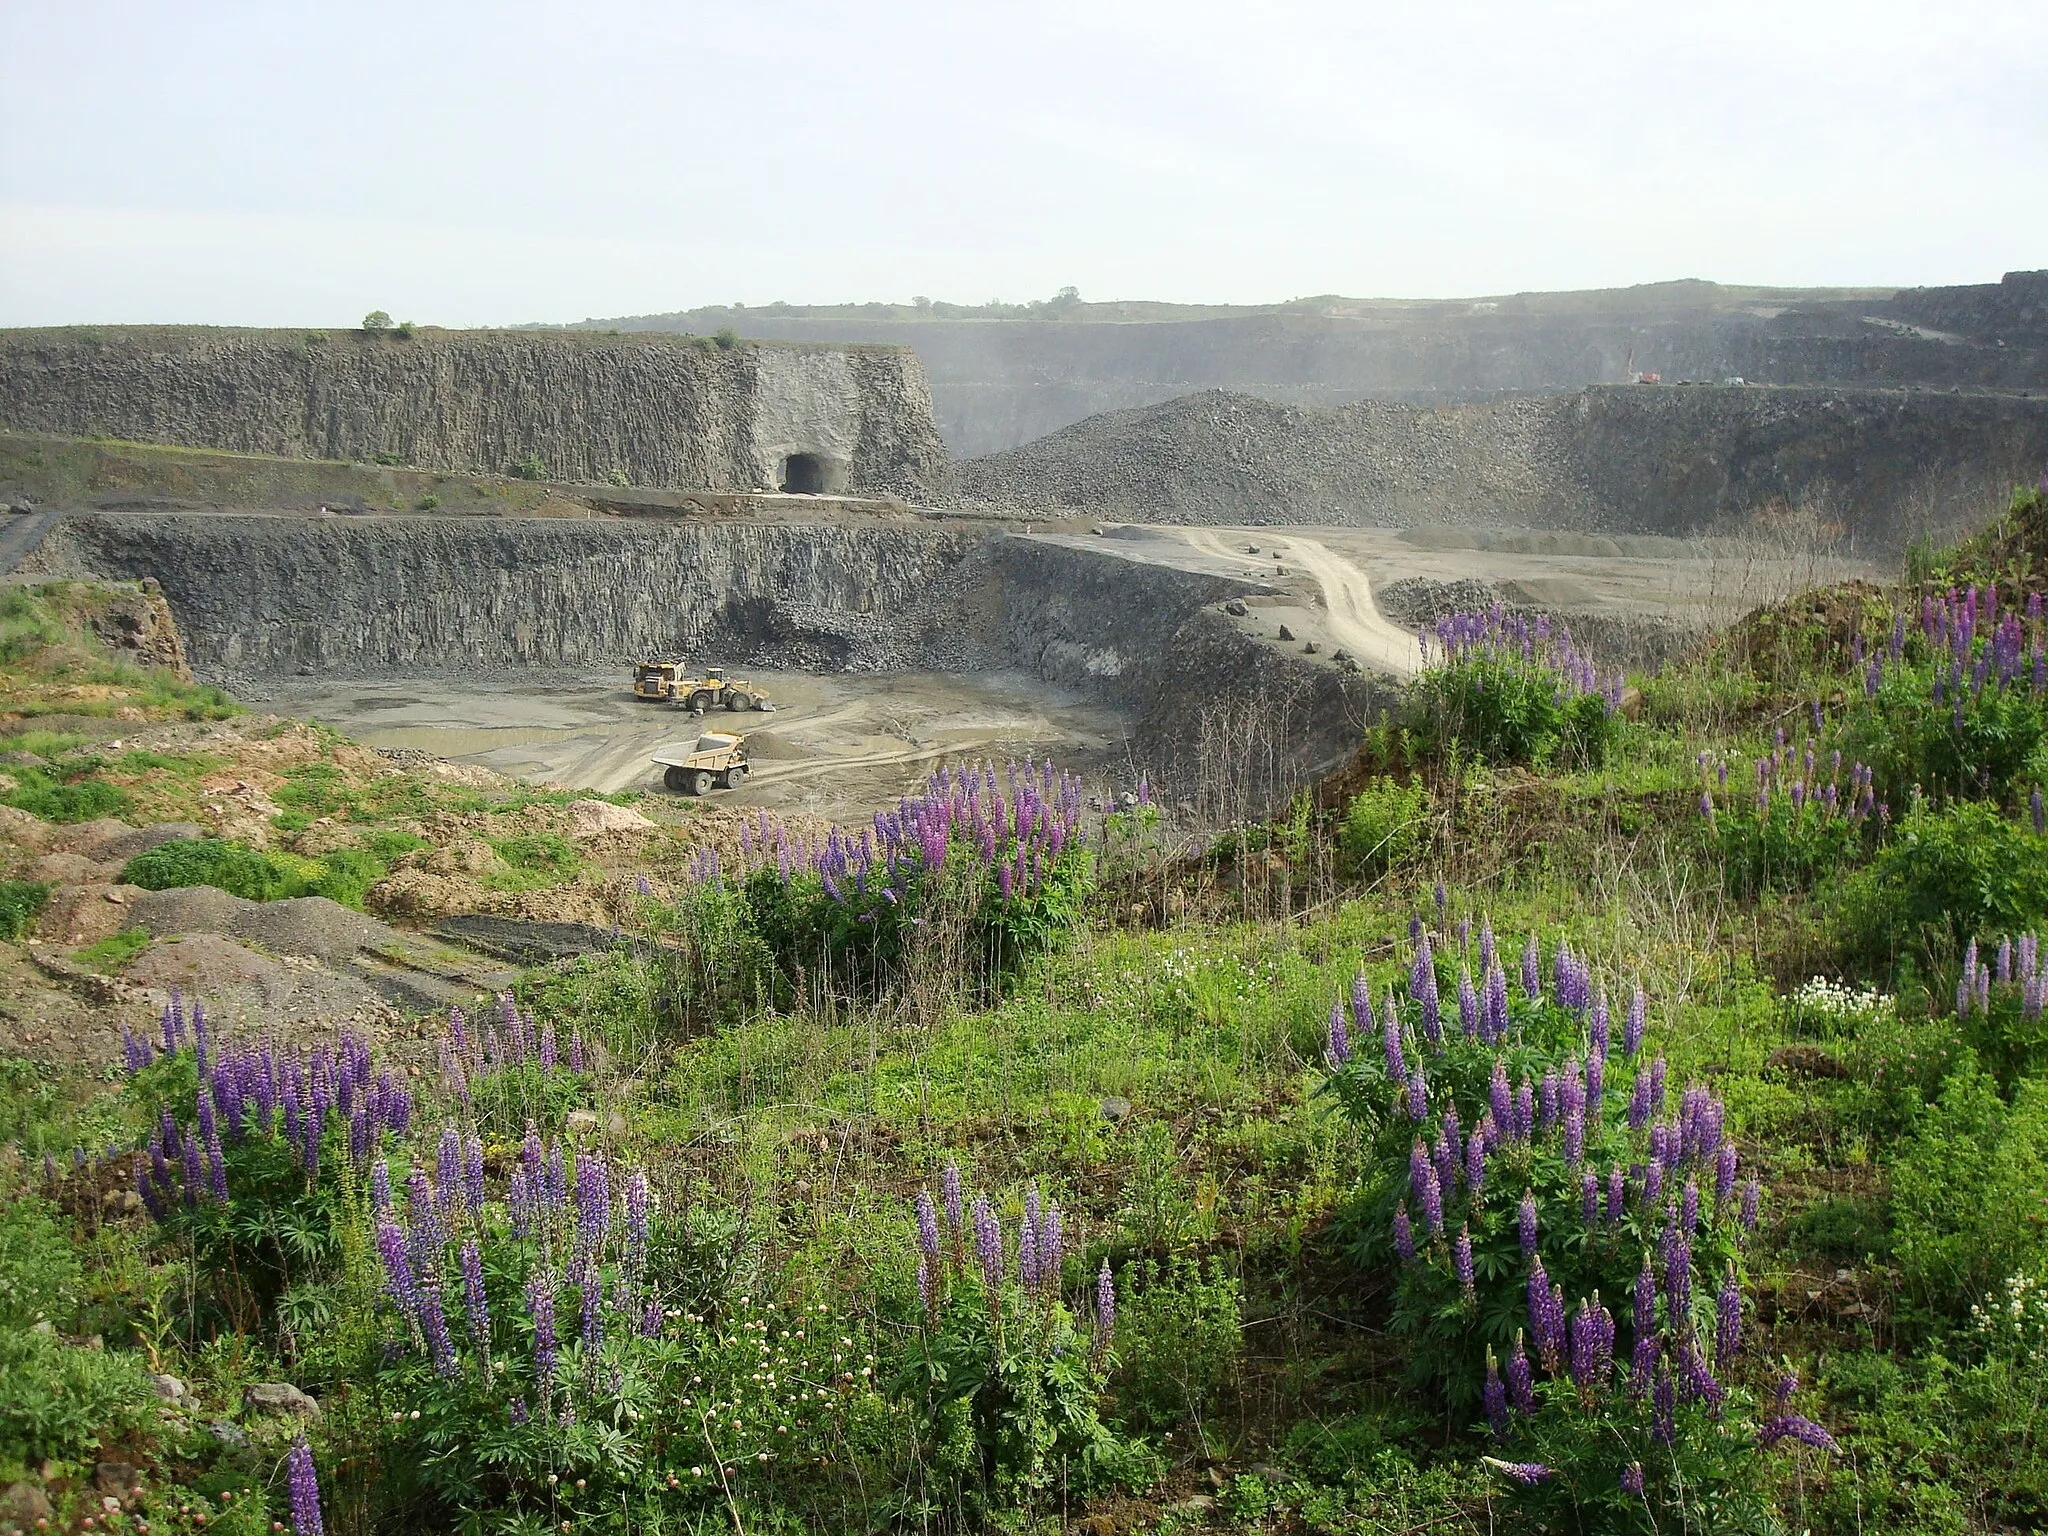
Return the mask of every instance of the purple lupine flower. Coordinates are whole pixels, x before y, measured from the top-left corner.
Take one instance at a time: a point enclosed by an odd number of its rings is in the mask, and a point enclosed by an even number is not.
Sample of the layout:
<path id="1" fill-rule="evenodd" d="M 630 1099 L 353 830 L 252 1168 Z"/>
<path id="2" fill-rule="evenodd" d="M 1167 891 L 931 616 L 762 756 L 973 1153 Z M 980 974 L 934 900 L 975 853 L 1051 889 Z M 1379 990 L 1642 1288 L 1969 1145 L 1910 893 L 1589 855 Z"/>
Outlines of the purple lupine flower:
<path id="1" fill-rule="evenodd" d="M 438 1287 L 430 1284 L 421 1287 L 419 1322 L 436 1373 L 445 1377 L 455 1375 L 457 1368 L 455 1350 L 449 1334 Z"/>
<path id="2" fill-rule="evenodd" d="M 1480 1028 L 1479 1005 L 1470 970 L 1466 968 L 1462 970 L 1459 978 L 1457 999 L 1461 1030 L 1469 1038 L 1477 1038 Z"/>
<path id="3" fill-rule="evenodd" d="M 1414 1237 L 1406 1201 L 1399 1201 L 1393 1220 L 1393 1233 L 1396 1250 L 1404 1264 L 1413 1262 L 1416 1254 Z"/>
<path id="4" fill-rule="evenodd" d="M 1332 1068 L 1340 1068 L 1349 1062 L 1352 1051 L 1342 1002 L 1333 1002 L 1330 1008 L 1325 1056 Z"/>
<path id="5" fill-rule="evenodd" d="M 1582 1224 L 1589 1233 L 1596 1231 L 1599 1225 L 1600 1212 L 1601 1184 L 1597 1174 L 1590 1166 L 1582 1173 L 1581 1190 L 1581 1204 Z"/>
<path id="6" fill-rule="evenodd" d="M 1532 932 L 1529 936 L 1523 952 L 1521 967 L 1521 982 L 1524 995 L 1533 1004 L 1541 1001 L 1540 973 L 1540 953 L 1536 935 Z"/>
<path id="7" fill-rule="evenodd" d="M 1468 1225 L 1461 1225 L 1460 1233 L 1452 1240 L 1453 1269 L 1463 1297 L 1468 1304 L 1476 1304 L 1476 1295 L 1473 1254 Z"/>
<path id="8" fill-rule="evenodd" d="M 1687 1178 L 1681 1196 L 1680 1219 L 1682 1227 L 1688 1239 L 1698 1231 L 1700 1204 L 1699 1190 L 1696 1179 Z"/>
<path id="9" fill-rule="evenodd" d="M 1619 1487 L 1623 1493 L 1640 1497 L 1645 1493 L 1645 1478 L 1644 1471 L 1640 1462 L 1629 1464 L 1623 1468 L 1619 1476 Z"/>
<path id="10" fill-rule="evenodd" d="M 928 1318 L 933 1314 L 937 1301 L 933 1272 L 932 1260 L 920 1253 L 916 1269 L 916 1280 L 922 1311 Z"/>
<path id="11" fill-rule="evenodd" d="M 1606 1219 L 1610 1225 L 1620 1225 L 1625 1212 L 1626 1181 L 1623 1168 L 1617 1163 L 1609 1169 L 1606 1186 Z"/>
<path id="12" fill-rule="evenodd" d="M 1509 1404 L 1517 1414 L 1526 1417 L 1533 1413 L 1535 1405 L 1532 1367 L 1525 1351 L 1523 1331 L 1518 1328 L 1513 1349 L 1506 1364 L 1506 1382 Z"/>
<path id="13" fill-rule="evenodd" d="M 1666 1225 L 1659 1240 L 1669 1329 L 1676 1336 L 1685 1333 L 1689 1327 L 1692 1293 L 1691 1248 L 1690 1235 L 1677 1219 L 1675 1209 L 1666 1206 Z"/>
<path id="14" fill-rule="evenodd" d="M 1512 1482 L 1525 1487 L 1534 1487 L 1551 1478 L 1554 1474 L 1550 1467 L 1539 1463 L 1510 1463 L 1490 1458 L 1481 1458 L 1490 1466 Z"/>
<path id="15" fill-rule="evenodd" d="M 915 1212 L 919 1248 L 928 1260 L 936 1264 L 940 1255 L 940 1241 L 936 1210 L 928 1191 L 920 1188 L 916 1200 Z"/>
<path id="16" fill-rule="evenodd" d="M 300 1435 L 295 1441 L 287 1457 L 287 1473 L 291 1525 L 294 1536 L 325 1536 L 316 1471 L 310 1447 L 304 1435 Z"/>
<path id="17" fill-rule="evenodd" d="M 626 1256 L 628 1267 L 637 1274 L 645 1265 L 651 1233 L 651 1187 L 645 1171 L 637 1168 L 628 1178 L 625 1195 L 626 1227 Z"/>
<path id="18" fill-rule="evenodd" d="M 1760 1429 L 1758 1439 L 1759 1449 L 1768 1449 L 1782 1439 L 1790 1438 L 1817 1449 L 1832 1453 L 1839 1452 L 1838 1443 L 1825 1428 L 1800 1415 L 1782 1415 L 1768 1420 Z"/>
<path id="19" fill-rule="evenodd" d="M 1739 1349 L 1741 1337 L 1741 1291 L 1732 1261 L 1728 1266 L 1724 1281 L 1717 1295 L 1717 1320 L 1714 1344 L 1714 1364 L 1716 1369 L 1726 1372 Z"/>
<path id="20" fill-rule="evenodd" d="M 1585 1135 L 1585 1116 L 1583 1108 L 1575 1106 L 1565 1115 L 1564 1128 L 1564 1157 L 1567 1168 L 1576 1168 L 1582 1160 Z"/>
<path id="21" fill-rule="evenodd" d="M 1440 1236 L 1444 1228 L 1444 1221 L 1441 1186 L 1435 1169 L 1425 1159 L 1420 1187 L 1415 1191 L 1421 1213 L 1428 1233 L 1433 1237 Z"/>
<path id="22" fill-rule="evenodd" d="M 1040 1275 L 1036 1245 L 1036 1229 L 1029 1210 L 1020 1218 L 1017 1250 L 1019 1282 L 1027 1292 L 1035 1292 L 1039 1287 Z"/>
<path id="23" fill-rule="evenodd" d="M 1541 1260 L 1538 1256 L 1531 1261 L 1531 1268 L 1526 1285 L 1529 1332 L 1546 1369 L 1555 1375 L 1560 1373 L 1563 1361 L 1562 1316 L 1552 1320 L 1553 1291 Z"/>
<path id="24" fill-rule="evenodd" d="M 1715 1201 L 1717 1209 L 1726 1205 L 1733 1195 L 1737 1176 L 1738 1154 L 1733 1142 L 1723 1142 L 1715 1156 Z"/>
<path id="25" fill-rule="evenodd" d="M 471 1339 L 480 1354 L 488 1356 L 491 1339 L 491 1326 L 481 1264 L 479 1245 L 474 1238 L 464 1240 L 460 1252 L 460 1266 L 463 1280 L 465 1310 Z"/>
<path id="26" fill-rule="evenodd" d="M 578 1073 L 585 1071 L 587 1058 L 585 1044 L 579 1028 L 572 1028 L 569 1059 L 571 1070 Z"/>
<path id="27" fill-rule="evenodd" d="M 1589 1035 L 1592 1057 L 1604 1065 L 1610 1049 L 1610 1018 L 1607 996 L 1603 982 L 1595 993 L 1589 1021 Z M 1599 1096 L 1598 1091 L 1589 1086 L 1589 1100 L 1597 1102 Z"/>
<path id="28" fill-rule="evenodd" d="M 1362 968 L 1355 974 L 1351 984 L 1350 999 L 1353 1030 L 1361 1040 L 1368 1039 L 1377 1029 L 1370 999 L 1370 985 Z"/>
<path id="29" fill-rule="evenodd" d="M 1640 1051 L 1646 1020 L 1646 996 L 1639 981 L 1635 986 L 1624 1021 L 1623 1045 L 1625 1055 L 1633 1059 Z"/>
<path id="30" fill-rule="evenodd" d="M 1098 1355 L 1105 1349 L 1114 1332 L 1116 1316 L 1116 1298 L 1114 1284 L 1108 1260 L 1103 1258 L 1097 1277 L 1095 1302 L 1096 1320 L 1096 1350 Z"/>
<path id="31" fill-rule="evenodd" d="M 1744 1186 L 1739 1221 L 1744 1234 L 1753 1233 L 1757 1224 L 1761 1190 L 1760 1181 L 1753 1175 Z"/>
<path id="32" fill-rule="evenodd" d="M 1561 1095 L 1559 1079 L 1555 1070 L 1546 1071 L 1541 1080 L 1538 1095 L 1539 1114 L 1538 1127 L 1543 1132 L 1548 1133 L 1558 1120 L 1561 1108 Z"/>
<path id="33" fill-rule="evenodd" d="M 1408 1076 L 1400 1024 L 1391 996 L 1383 1014 L 1381 1023 L 1384 1057 L 1389 1081 L 1404 1084 Z"/>
<path id="34" fill-rule="evenodd" d="M 1652 1397 L 1652 1434 L 1659 1442 L 1668 1446 L 1675 1442 L 1676 1435 L 1676 1413 L 1677 1399 L 1676 1386 L 1669 1360 L 1659 1360 Z"/>
<path id="35" fill-rule="evenodd" d="M 949 1160 L 942 1174 L 942 1193 L 949 1230 L 957 1243 L 963 1240 L 964 1233 L 961 1174 L 956 1160 Z"/>
<path id="36" fill-rule="evenodd" d="M 1489 1105 L 1496 1126 L 1504 1133 L 1511 1133 L 1514 1117 L 1512 1098 L 1504 1058 L 1495 1056 L 1489 1087 Z"/>
<path id="37" fill-rule="evenodd" d="M 1680 1382 L 1685 1400 L 1704 1402 L 1713 1418 L 1720 1418 L 1726 1394 L 1712 1372 L 1693 1338 L 1687 1337 L 1680 1349 Z"/>
<path id="38" fill-rule="evenodd" d="M 1518 1227 L 1521 1250 L 1525 1258 L 1533 1259 L 1537 1251 L 1538 1233 L 1538 1212 L 1533 1190 L 1526 1187 L 1518 1207 Z"/>
<path id="39" fill-rule="evenodd" d="M 386 1289 L 409 1324 L 416 1326 L 419 1314 L 419 1298 L 405 1233 L 388 1214 L 377 1225 L 376 1240 L 380 1258 L 384 1266 Z"/>
<path id="40" fill-rule="evenodd" d="M 1523 1081 L 1517 1090 L 1513 1110 L 1513 1135 L 1516 1140 L 1529 1141 L 1534 1133 L 1535 1109 L 1535 1090 L 1525 1073 Z"/>
<path id="41" fill-rule="evenodd" d="M 1482 1003 L 1482 1036 L 1490 1041 L 1498 1039 L 1506 1030 L 1508 1015 L 1507 983 L 1504 971 L 1496 961 L 1488 964 L 1485 969 L 1485 991 Z"/>
<path id="42" fill-rule="evenodd" d="M 1407 1099 L 1408 1111 L 1412 1120 L 1418 1123 L 1426 1119 L 1428 1111 L 1428 1099 L 1427 1084 L 1422 1065 L 1418 1062 L 1407 1081 Z"/>
<path id="43" fill-rule="evenodd" d="M 1000 1228 L 986 1196 L 978 1196 L 972 1208 L 971 1218 L 975 1237 L 977 1254 L 990 1304 L 996 1306 L 1001 1283 L 1003 1250 Z"/>
<path id="44" fill-rule="evenodd" d="M 586 1263 L 578 1281 L 580 1308 L 580 1335 L 585 1352 L 592 1354 L 602 1348 L 604 1340 L 602 1309 L 603 1289 L 602 1274 L 595 1262 Z"/>
<path id="45" fill-rule="evenodd" d="M 1500 1375 L 1498 1361 L 1490 1345 L 1486 1352 L 1486 1378 L 1482 1393 L 1483 1405 L 1493 1438 L 1497 1440 L 1505 1438 L 1511 1423 L 1506 1389 Z"/>
<path id="46" fill-rule="evenodd" d="M 554 1286 L 552 1280 L 539 1270 L 529 1277 L 526 1292 L 528 1309 L 533 1328 L 535 1381 L 544 1407 L 550 1403 L 557 1356 Z"/>

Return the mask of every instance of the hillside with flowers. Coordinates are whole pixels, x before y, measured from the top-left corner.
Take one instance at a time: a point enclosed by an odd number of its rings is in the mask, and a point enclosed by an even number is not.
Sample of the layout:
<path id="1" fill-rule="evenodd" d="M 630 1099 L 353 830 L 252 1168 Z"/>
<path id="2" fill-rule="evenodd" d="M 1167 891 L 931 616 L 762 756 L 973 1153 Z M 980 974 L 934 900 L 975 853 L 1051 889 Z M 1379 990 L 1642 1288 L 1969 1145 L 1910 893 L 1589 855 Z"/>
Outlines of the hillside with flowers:
<path id="1" fill-rule="evenodd" d="M 2048 483 L 1955 549 L 1917 551 L 1897 585 L 1830 588 L 1756 614 L 1653 675 L 1608 673 L 1555 621 L 1494 609 L 1440 620 L 1418 675 L 1341 771 L 1258 823 L 1192 828 L 1143 779 L 1107 810 L 1055 763 L 954 763 L 862 827 L 748 815 L 658 828 L 624 806 L 389 767 L 326 733 L 227 722 L 191 749 L 116 756 L 24 730 L 7 772 L 0 976 L 68 976 L 112 990 L 166 942 L 122 928 L 64 955 L 34 938 L 53 893 L 34 860 L 62 827 L 200 812 L 204 776 L 270 751 L 272 801 L 130 856 L 120 889 L 242 903 L 234 920 L 309 899 L 360 917 L 368 891 L 461 843 L 484 846 L 498 895 L 574 887 L 593 917 L 572 953 L 509 960 L 486 996 L 332 1027 L 170 995 L 100 1051 L 0 1056 L 0 1533 L 738 1532 L 1998 1532 L 2048 1523 L 2048 1042 L 2040 936 L 2048 926 Z M 24 588 L 0 614 L 13 699 L 66 640 L 51 600 Z M 347 853 L 282 853 L 263 831 L 324 819 L 361 834 Z M 394 907 L 378 953 L 425 975 L 443 962 Z M 146 707 L 211 720 L 234 706 L 120 675 Z"/>

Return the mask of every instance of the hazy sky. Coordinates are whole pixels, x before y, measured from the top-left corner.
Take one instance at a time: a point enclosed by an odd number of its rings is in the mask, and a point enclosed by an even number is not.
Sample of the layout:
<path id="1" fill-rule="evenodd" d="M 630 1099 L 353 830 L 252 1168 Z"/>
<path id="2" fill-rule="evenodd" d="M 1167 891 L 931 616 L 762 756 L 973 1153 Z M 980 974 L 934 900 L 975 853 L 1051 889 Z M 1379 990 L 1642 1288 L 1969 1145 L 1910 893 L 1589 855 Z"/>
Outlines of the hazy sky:
<path id="1" fill-rule="evenodd" d="M 1075 283 L 1086 296 L 1251 302 L 1311 294 L 1437 296 L 1624 284 L 1682 276 L 1790 284 L 1973 282 L 2048 263 L 2048 7 L 2044 0 L 1715 3 L 1190 3 L 753 0 L 551 0 L 547 4 L 0 0 L 0 324 L 151 321 L 340 325 L 377 306 L 423 323 L 487 324 L 667 310 L 718 302 L 1029 298 Z"/>

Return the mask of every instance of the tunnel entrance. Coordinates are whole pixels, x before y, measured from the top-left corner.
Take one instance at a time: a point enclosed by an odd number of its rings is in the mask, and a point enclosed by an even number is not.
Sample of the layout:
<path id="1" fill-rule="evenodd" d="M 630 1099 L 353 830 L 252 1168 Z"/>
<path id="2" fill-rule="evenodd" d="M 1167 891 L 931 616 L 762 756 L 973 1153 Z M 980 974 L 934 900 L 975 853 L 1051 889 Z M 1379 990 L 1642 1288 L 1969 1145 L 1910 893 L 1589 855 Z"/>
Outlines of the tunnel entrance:
<path id="1" fill-rule="evenodd" d="M 785 460 L 780 489 L 786 493 L 821 495 L 826 489 L 826 466 L 818 455 L 807 453 L 792 453 Z"/>

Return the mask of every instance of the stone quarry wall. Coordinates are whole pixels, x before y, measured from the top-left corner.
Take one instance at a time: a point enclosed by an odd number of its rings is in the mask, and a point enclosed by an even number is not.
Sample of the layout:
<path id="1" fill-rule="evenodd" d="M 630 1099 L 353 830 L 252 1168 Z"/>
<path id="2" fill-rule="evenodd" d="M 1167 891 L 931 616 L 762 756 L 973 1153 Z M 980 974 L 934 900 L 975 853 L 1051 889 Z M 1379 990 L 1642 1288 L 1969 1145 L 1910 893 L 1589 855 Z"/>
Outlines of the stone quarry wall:
<path id="1" fill-rule="evenodd" d="M 1471 522 L 1693 535 L 1740 534 L 1803 519 L 1874 553 L 1898 549 L 1921 532 L 1959 527 L 1997 511 L 2010 484 L 2035 478 L 2048 458 L 2048 399 L 1987 393 L 1720 386 L 1607 386 L 1561 395 L 1429 409 L 1366 401 L 1323 413 L 1215 392 L 1090 419 L 1025 447 L 955 465 L 949 494 L 959 507 L 1177 523 L 1397 524 Z"/>
<path id="2" fill-rule="evenodd" d="M 882 347 L 719 346 L 669 335 L 417 331 L 408 337 L 192 328 L 104 327 L 0 332 L 0 426 L 74 436 L 89 435 L 280 456 L 371 462 L 381 455 L 424 468 L 501 473 L 535 453 L 558 480 L 700 490 L 775 489 L 781 460 L 793 451 L 817 455 L 842 479 L 832 489 L 923 498 L 945 463 L 922 370 L 913 353 Z"/>
<path id="3" fill-rule="evenodd" d="M 1102 412 L 1131 409 L 1214 388 L 1325 411 L 1365 398 L 1421 405 L 1475 402 L 1624 381 L 1630 366 L 1674 380 L 1743 377 L 1754 383 L 1953 386 L 2048 391 L 2048 272 L 2014 272 L 1998 283 L 1842 298 L 1815 291 L 1726 289 L 1710 283 L 1680 282 L 1585 294 L 1542 294 L 1396 305 L 1335 301 L 1268 311 L 1167 319 L 1095 307 L 1105 318 L 975 319 L 793 313 L 780 310 L 702 311 L 601 322 L 636 329 L 708 331 L 729 323 L 764 339 L 894 342 L 917 349 L 931 380 L 939 427 L 957 457 L 1000 452 Z"/>
<path id="4" fill-rule="evenodd" d="M 65 516 L 28 561 L 32 573 L 161 582 L 199 677 L 230 684 L 308 670 L 341 677 L 627 665 L 650 654 L 679 653 L 746 664 L 862 671 L 1020 669 L 1098 700 L 1139 721 L 1139 747 L 1161 761 L 1196 744 L 1201 714 L 1219 699 L 1249 693 L 1286 702 L 1288 753 L 1302 769 L 1340 757 L 1356 736 L 1358 681 L 1256 644 L 1216 618 L 1213 605 L 1259 587 L 1032 540 L 984 525 L 923 522 L 806 525 L 455 518 L 304 519 L 283 516 L 101 512 Z"/>

